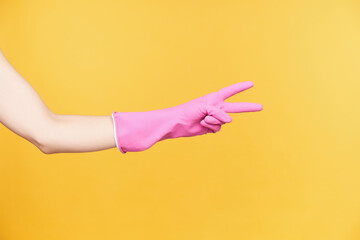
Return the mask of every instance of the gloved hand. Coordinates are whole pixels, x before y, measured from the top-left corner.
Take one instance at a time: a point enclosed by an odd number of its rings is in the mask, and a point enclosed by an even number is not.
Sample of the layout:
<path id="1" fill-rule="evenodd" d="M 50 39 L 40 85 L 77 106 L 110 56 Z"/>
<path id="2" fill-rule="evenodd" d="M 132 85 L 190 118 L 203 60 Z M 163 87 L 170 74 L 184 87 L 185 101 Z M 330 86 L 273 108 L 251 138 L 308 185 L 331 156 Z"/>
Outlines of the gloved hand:
<path id="1" fill-rule="evenodd" d="M 114 111 L 112 115 L 114 124 L 114 131 L 117 148 L 123 153 L 144 151 L 152 146 L 159 141 L 171 138 L 188 137 L 210 133 L 216 133 L 221 129 L 221 125 L 232 121 L 231 116 L 227 113 L 234 113 L 262 111 L 262 104 L 244 102 L 236 103 L 224 102 L 224 100 L 236 94 L 253 86 L 253 82 L 248 81 L 239 83 L 223 88 L 216 92 L 211 93 L 177 106 L 153 111 L 135 112 L 118 112 Z"/>

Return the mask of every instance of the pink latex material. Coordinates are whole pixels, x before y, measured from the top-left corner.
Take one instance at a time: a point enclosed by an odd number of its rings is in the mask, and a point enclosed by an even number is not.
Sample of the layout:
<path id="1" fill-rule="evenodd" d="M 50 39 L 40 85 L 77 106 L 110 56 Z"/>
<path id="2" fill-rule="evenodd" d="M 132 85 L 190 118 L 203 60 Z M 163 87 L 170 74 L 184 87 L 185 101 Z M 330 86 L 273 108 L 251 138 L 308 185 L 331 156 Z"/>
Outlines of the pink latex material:
<path id="1" fill-rule="evenodd" d="M 262 104 L 242 102 L 236 103 L 225 102 L 224 100 L 242 91 L 252 87 L 253 83 L 249 81 L 234 84 L 230 86 L 223 88 L 216 92 L 211 93 L 177 106 L 158 110 L 139 112 L 113 112 L 112 115 L 115 127 L 115 138 L 117 147 L 122 153 L 143 151 L 153 146 L 156 142 L 171 138 L 188 137 L 218 132 L 223 124 L 230 123 L 232 119 L 229 113 L 253 112 L 262 110 Z"/>

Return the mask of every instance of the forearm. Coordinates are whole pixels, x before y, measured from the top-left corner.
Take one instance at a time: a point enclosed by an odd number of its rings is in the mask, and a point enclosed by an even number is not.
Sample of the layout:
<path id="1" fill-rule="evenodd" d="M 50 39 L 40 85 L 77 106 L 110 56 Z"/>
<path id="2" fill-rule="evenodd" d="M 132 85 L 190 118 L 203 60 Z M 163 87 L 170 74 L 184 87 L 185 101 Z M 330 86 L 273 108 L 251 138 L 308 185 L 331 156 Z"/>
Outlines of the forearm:
<path id="1" fill-rule="evenodd" d="M 83 152 L 96 151 L 115 147 L 114 130 L 111 116 L 95 116 L 73 115 L 59 115 L 54 113 L 48 108 L 39 95 L 31 85 L 13 68 L 0 51 L 0 122 L 15 133 L 31 142 L 45 153 L 76 152 Z"/>
<path id="2" fill-rule="evenodd" d="M 113 112 L 112 116 L 95 116 L 61 115 L 55 114 L 47 107 L 38 94 L 31 86 L 7 61 L 0 51 L 0 121 L 11 130 L 34 144 L 44 153 L 86 152 L 102 150 L 118 146 L 122 153 L 143 151 L 151 147 L 157 142 L 170 138 L 189 137 L 218 132 L 223 124 L 232 122 L 232 117 L 227 113 L 237 113 L 262 111 L 262 104 L 241 102 L 239 103 L 225 102 L 226 99 L 253 86 L 253 82 L 245 82 L 237 83 L 171 108 L 141 112 Z"/>
<path id="3" fill-rule="evenodd" d="M 46 153 L 57 153 L 80 152 L 89 152 L 103 150 L 116 147 L 114 136 L 114 129 L 111 116 L 97 116 L 75 115 L 63 115 L 51 114 L 44 127 L 36 143 L 41 150 Z"/>

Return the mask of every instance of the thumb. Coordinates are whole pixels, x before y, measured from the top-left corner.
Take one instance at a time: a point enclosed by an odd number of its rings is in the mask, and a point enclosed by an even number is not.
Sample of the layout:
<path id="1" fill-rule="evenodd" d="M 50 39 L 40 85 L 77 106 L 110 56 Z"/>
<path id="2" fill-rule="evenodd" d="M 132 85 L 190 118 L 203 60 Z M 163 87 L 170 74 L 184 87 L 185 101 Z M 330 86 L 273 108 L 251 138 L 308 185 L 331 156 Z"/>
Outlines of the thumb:
<path id="1" fill-rule="evenodd" d="M 206 111 L 207 115 L 211 116 L 224 123 L 230 123 L 232 121 L 232 117 L 227 113 L 219 108 L 212 105 L 206 105 Z"/>

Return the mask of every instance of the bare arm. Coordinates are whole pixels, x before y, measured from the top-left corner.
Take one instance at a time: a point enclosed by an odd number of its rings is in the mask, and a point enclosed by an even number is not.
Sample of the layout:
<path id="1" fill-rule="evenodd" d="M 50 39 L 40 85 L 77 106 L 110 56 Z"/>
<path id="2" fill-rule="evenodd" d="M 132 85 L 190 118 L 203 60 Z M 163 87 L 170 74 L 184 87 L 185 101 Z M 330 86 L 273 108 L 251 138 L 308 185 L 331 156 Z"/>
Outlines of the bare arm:
<path id="1" fill-rule="evenodd" d="M 15 133 L 29 141 L 39 148 L 42 152 L 47 154 L 54 153 L 81 152 L 87 152 L 103 150 L 116 147 L 114 136 L 114 128 L 111 116 L 60 115 L 54 113 L 49 109 L 35 90 L 11 65 L 0 50 L 0 122 Z"/>

